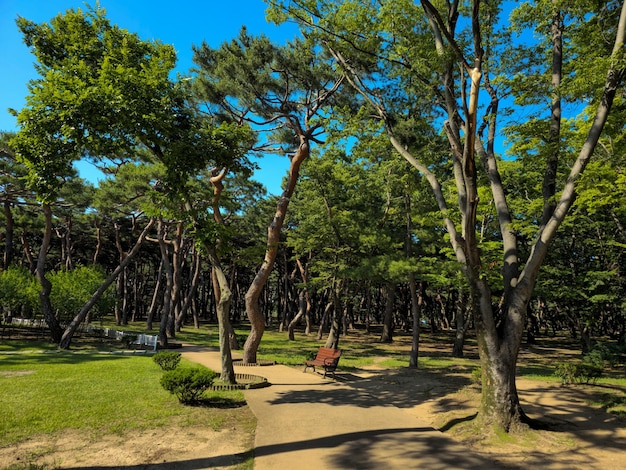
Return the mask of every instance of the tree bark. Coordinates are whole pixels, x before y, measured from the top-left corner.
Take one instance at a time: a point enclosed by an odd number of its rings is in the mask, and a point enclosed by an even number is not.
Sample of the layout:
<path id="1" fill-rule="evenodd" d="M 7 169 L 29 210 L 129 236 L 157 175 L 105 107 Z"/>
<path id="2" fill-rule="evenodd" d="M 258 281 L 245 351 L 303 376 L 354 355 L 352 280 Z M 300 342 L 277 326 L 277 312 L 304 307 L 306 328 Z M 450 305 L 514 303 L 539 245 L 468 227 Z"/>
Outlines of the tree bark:
<path id="1" fill-rule="evenodd" d="M 36 276 L 41 286 L 39 296 L 44 319 L 50 330 L 52 341 L 56 343 L 60 343 L 64 331 L 55 315 L 51 304 L 50 297 L 52 286 L 50 282 L 45 275 L 45 270 L 48 250 L 50 245 L 52 234 L 52 212 L 49 204 L 43 202 L 42 207 L 44 215 L 45 223 L 42 241 L 36 267 Z"/>
<path id="2" fill-rule="evenodd" d="M 78 327 L 83 321 L 91 309 L 106 290 L 115 280 L 119 274 L 132 260 L 139 252 L 142 245 L 149 231 L 154 224 L 154 219 L 151 219 L 142 232 L 131 250 L 113 272 L 109 275 L 105 281 L 96 291 L 70 323 L 65 330 L 59 343 L 59 348 L 64 349 L 69 349 L 74 334 Z"/>
<path id="3" fill-rule="evenodd" d="M 232 362 L 232 356 L 229 337 L 231 329 L 229 316 L 231 296 L 231 291 L 226 277 L 223 270 L 218 256 L 214 248 L 205 243 L 205 247 L 210 261 L 215 279 L 217 279 L 219 290 L 216 291 L 216 306 L 218 321 L 219 339 L 219 343 L 221 359 L 221 373 L 220 380 L 226 383 L 233 384 L 237 383 Z"/>
<path id="4" fill-rule="evenodd" d="M 197 291 L 199 283 L 201 269 L 201 258 L 199 253 L 195 252 L 193 255 L 194 262 L 193 273 L 190 287 L 188 292 L 183 303 L 179 313 L 176 319 L 176 330 L 180 331 L 183 325 L 186 313 L 188 310 Z"/>
<path id="5" fill-rule="evenodd" d="M 298 179 L 300 166 L 309 155 L 310 151 L 308 137 L 300 134 L 300 144 L 296 154 L 292 156 L 287 184 L 278 202 L 274 217 L 268 228 L 268 235 L 264 260 L 260 268 L 257 272 L 245 296 L 246 311 L 251 327 L 250 333 L 244 345 L 243 363 L 257 363 L 257 351 L 265 329 L 265 319 L 259 305 L 259 298 L 272 270 L 277 253 L 281 230 L 284 222 L 288 207 Z"/>
<path id="6" fill-rule="evenodd" d="M 169 259 L 169 251 L 167 243 L 165 241 L 165 231 L 162 219 L 159 219 L 158 228 L 158 241 L 165 274 L 166 276 L 166 285 L 163 297 L 163 306 L 159 328 L 159 343 L 162 348 L 167 348 L 168 344 L 167 326 L 171 314 L 172 306 L 171 302 L 172 298 L 173 272 L 172 266 Z"/>
<path id="7" fill-rule="evenodd" d="M 395 285 L 390 283 L 385 286 L 386 297 L 385 295 L 385 310 L 383 324 L 383 328 L 381 336 L 380 341 L 385 343 L 389 343 L 393 342 L 393 332 L 395 296 Z"/>
<path id="8" fill-rule="evenodd" d="M 10 200 L 7 198 L 4 202 L 4 211 L 6 227 L 5 228 L 5 243 L 3 259 L 3 265 L 4 269 L 8 268 L 11 263 L 12 263 L 14 250 L 14 219 L 12 213 Z"/>
<path id="9" fill-rule="evenodd" d="M 411 368 L 418 368 L 419 351 L 420 331 L 421 310 L 423 303 L 423 297 L 422 293 L 423 285 L 424 284 L 420 283 L 420 290 L 418 295 L 415 277 L 413 273 L 409 273 L 409 286 L 411 299 L 412 325 L 412 339 L 409 366 Z"/>

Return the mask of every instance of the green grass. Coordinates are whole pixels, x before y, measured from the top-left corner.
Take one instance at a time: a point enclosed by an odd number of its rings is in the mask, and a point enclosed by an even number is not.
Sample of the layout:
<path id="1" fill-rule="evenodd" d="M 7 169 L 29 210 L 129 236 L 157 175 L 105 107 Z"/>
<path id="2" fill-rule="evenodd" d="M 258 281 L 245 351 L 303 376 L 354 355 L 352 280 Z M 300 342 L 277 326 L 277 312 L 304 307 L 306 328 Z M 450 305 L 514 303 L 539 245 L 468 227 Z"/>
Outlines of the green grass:
<path id="1" fill-rule="evenodd" d="M 0 446 L 12 445 L 39 434 L 52 434 L 71 429 L 84 431 L 89 438 L 96 439 L 99 435 L 116 434 L 165 426 L 173 423 L 202 424 L 218 430 L 224 418 L 219 416 L 221 411 L 205 407 L 195 408 L 182 406 L 176 398 L 161 387 L 159 381 L 162 372 L 149 355 L 130 355 L 59 351 L 38 353 L 23 351 L 19 353 L 0 353 L 0 396 L 2 400 L 3 418 L 0 422 Z M 221 392 L 217 401 L 231 400 L 235 402 L 244 402 L 241 392 Z"/>

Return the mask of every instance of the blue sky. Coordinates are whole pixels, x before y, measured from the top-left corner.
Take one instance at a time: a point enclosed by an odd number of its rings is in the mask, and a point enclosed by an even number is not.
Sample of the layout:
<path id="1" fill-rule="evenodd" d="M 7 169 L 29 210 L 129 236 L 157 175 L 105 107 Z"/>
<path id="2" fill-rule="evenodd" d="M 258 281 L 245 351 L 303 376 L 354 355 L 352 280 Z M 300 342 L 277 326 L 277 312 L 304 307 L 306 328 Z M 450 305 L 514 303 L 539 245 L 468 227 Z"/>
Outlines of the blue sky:
<path id="1" fill-rule="evenodd" d="M 178 55 L 177 70 L 184 73 L 192 66 L 191 46 L 205 41 L 214 47 L 237 36 L 242 25 L 246 25 L 251 34 L 262 33 L 281 43 L 294 37 L 296 30 L 293 25 L 276 26 L 265 21 L 265 3 L 261 0 L 233 0 L 229 1 L 213 0 L 198 1 L 184 0 L 173 1 L 153 0 L 100 0 L 100 6 L 106 9 L 109 21 L 139 35 L 144 40 L 157 39 L 175 47 Z M 36 77 L 33 65 L 34 58 L 22 41 L 22 37 L 14 23 L 18 15 L 38 23 L 45 22 L 70 8 L 85 8 L 86 3 L 93 5 L 96 1 L 86 2 L 82 0 L 0 0 L 0 103 L 0 130 L 16 131 L 15 118 L 7 112 L 8 108 L 19 109 L 24 107 L 28 81 Z M 268 156 L 260 162 L 262 169 L 254 176 L 273 193 L 279 193 L 281 181 L 288 167 L 287 157 Z M 91 179 L 86 167 L 80 166 L 81 175 Z"/>

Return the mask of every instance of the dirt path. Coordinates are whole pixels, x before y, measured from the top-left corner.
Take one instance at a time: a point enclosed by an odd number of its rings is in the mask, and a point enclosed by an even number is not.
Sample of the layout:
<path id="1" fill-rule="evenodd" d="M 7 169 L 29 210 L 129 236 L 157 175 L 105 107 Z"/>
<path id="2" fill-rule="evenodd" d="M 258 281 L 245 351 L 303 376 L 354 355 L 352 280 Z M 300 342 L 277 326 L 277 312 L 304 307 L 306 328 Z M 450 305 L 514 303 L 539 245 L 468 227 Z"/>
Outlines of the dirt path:
<path id="1" fill-rule="evenodd" d="M 534 431 L 512 436 L 485 436 L 476 426 L 474 418 L 480 399 L 478 387 L 471 384 L 468 374 L 449 369 L 433 372 L 426 370 L 383 370 L 375 367 L 340 375 L 340 380 L 351 387 L 374 396 L 382 402 L 397 408 L 443 432 L 465 446 L 472 454 L 496 463 L 499 468 L 557 470 L 580 468 L 588 470 L 620 470 L 626 467 L 626 417 L 606 413 L 599 404 L 609 395 L 626 397 L 626 390 L 607 386 L 575 386 L 563 387 L 557 382 L 543 382 L 521 379 L 517 381 L 523 406 L 529 416 L 549 425 L 550 431 Z M 231 423 L 218 432 L 208 428 L 179 426 L 128 435 L 102 436 L 95 440 L 75 432 L 68 432 L 59 437 L 42 436 L 14 447 L 0 449 L 0 468 L 29 468 L 28 463 L 36 463 L 37 468 L 48 470 L 59 468 L 110 469 L 114 468 L 143 469 L 196 469 L 207 468 L 236 469 L 245 457 L 245 452 L 251 448 L 252 438 L 248 430 Z M 527 351 L 523 360 L 525 364 L 532 364 L 536 354 L 553 354 L 562 359 L 563 352 Z"/>

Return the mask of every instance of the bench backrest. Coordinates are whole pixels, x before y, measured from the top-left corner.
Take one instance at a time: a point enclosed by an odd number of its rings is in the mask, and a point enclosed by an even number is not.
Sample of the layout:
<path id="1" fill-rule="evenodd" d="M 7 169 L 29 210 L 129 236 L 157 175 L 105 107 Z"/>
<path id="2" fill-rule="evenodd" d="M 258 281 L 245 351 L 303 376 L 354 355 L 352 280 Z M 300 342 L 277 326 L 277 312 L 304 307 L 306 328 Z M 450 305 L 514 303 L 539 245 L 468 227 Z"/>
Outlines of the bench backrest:
<path id="1" fill-rule="evenodd" d="M 334 359 L 338 360 L 341 355 L 341 351 L 342 350 L 322 347 L 318 350 L 316 357 L 316 359 L 322 360 L 329 359 Z"/>

